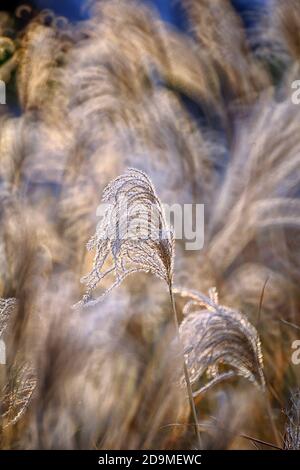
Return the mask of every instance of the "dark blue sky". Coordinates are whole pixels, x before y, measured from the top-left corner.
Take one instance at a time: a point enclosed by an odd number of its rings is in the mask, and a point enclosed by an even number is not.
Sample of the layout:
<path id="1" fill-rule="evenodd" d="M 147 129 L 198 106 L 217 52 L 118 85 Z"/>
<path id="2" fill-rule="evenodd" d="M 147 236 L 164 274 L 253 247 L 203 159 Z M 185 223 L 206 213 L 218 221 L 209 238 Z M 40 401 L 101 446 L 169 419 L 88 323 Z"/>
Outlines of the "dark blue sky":
<path id="1" fill-rule="evenodd" d="M 79 20 L 87 17 L 87 10 L 83 6 L 87 4 L 85 0 L 36 0 L 35 3 L 41 8 L 49 8 L 53 10 L 58 14 L 67 16 L 70 20 Z M 181 29 L 185 29 L 185 18 L 180 3 L 176 0 L 139 0 L 146 3 L 154 5 L 159 11 L 162 18 L 169 23 L 173 24 Z M 248 25 L 253 17 L 253 12 L 257 12 L 262 5 L 266 3 L 267 0 L 231 0 L 236 9 L 246 18 L 246 22 Z"/>
<path id="2" fill-rule="evenodd" d="M 84 0 L 35 0 L 35 4 L 40 8 L 47 8 L 52 10 L 59 15 L 67 16 L 70 20 L 76 20 L 85 19 L 87 16 L 86 1 Z"/>

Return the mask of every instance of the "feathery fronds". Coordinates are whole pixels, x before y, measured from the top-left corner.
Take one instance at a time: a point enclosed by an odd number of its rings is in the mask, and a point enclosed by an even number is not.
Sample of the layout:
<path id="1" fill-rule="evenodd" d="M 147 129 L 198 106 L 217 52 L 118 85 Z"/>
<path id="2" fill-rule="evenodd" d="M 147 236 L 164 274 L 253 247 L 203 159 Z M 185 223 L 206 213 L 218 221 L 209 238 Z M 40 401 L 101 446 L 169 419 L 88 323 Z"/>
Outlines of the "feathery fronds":
<path id="1" fill-rule="evenodd" d="M 2 419 L 6 421 L 4 427 L 10 426 L 16 424 L 24 414 L 28 407 L 37 384 L 37 380 L 32 369 L 27 363 L 21 366 L 14 365 L 8 382 L 4 388 L 3 393 L 3 397 L 2 407 L 5 411 L 2 415 Z"/>
<path id="2" fill-rule="evenodd" d="M 20 101 L 25 110 L 38 110 L 43 111 L 43 108 L 49 109 L 50 106 L 55 98 L 58 77 L 55 71 L 62 56 L 63 42 L 59 41 L 56 29 L 53 27 L 48 27 L 43 24 L 43 18 L 37 17 L 40 19 L 30 24 L 22 40 L 20 49 L 18 53 L 19 62 L 18 67 L 18 79 L 17 83 Z"/>
<path id="3" fill-rule="evenodd" d="M 297 392 L 292 393 L 290 401 L 291 401 L 291 406 L 287 413 L 287 421 L 285 431 L 284 449 L 289 450 L 300 450 L 300 390 L 295 391 Z"/>
<path id="4" fill-rule="evenodd" d="M 268 85 L 269 80 L 266 73 L 255 59 L 250 50 L 242 23 L 241 19 L 236 13 L 230 0 L 214 0 L 213 2 L 209 0 L 183 0 L 183 3 L 186 7 L 193 32 L 201 48 L 210 53 L 215 64 L 216 70 L 220 75 L 224 88 L 228 87 L 227 93 L 230 97 L 241 99 L 243 103 L 248 101 L 255 100 L 259 91 Z"/>
<path id="5" fill-rule="evenodd" d="M 1 337 L 7 326 L 7 324 L 9 320 L 9 318 L 15 307 L 17 302 L 15 298 L 10 298 L 6 299 L 0 298 L 0 337 Z"/>
<path id="6" fill-rule="evenodd" d="M 184 312 L 186 316 L 180 326 L 180 333 L 184 347 L 185 355 L 190 376 L 191 383 L 196 384 L 200 382 L 201 386 L 193 395 L 196 396 L 203 393 L 216 383 L 234 376 L 242 376 L 259 386 L 263 389 L 265 385 L 263 371 L 263 359 L 259 337 L 255 328 L 243 314 L 218 304 L 215 290 L 210 292 L 210 299 L 195 291 L 176 289 L 174 291 L 184 297 L 192 299 L 187 303 Z"/>
<path id="7" fill-rule="evenodd" d="M 102 203 L 107 203 L 104 216 L 95 234 L 87 244 L 88 251 L 96 249 L 93 268 L 91 272 L 82 278 L 82 282 L 86 284 L 88 289 L 82 300 L 78 305 L 92 305 L 100 301 L 101 297 L 94 301 L 91 296 L 98 284 L 110 274 L 114 273 L 115 281 L 111 287 L 106 290 L 105 295 L 118 285 L 129 275 L 139 271 L 150 272 L 162 279 L 170 286 L 173 278 L 174 236 L 172 230 L 168 228 L 160 201 L 150 180 L 146 174 L 136 169 L 130 169 L 124 174 L 117 178 L 108 185 L 103 192 Z M 104 265 L 110 258 L 112 265 L 105 270 Z"/>
<path id="8" fill-rule="evenodd" d="M 173 232 L 167 225 L 162 205 L 148 176 L 142 171 L 131 168 L 124 174 L 115 179 L 104 189 L 102 202 L 108 204 L 102 221 L 95 234 L 87 245 L 88 250 L 96 248 L 96 254 L 94 259 L 93 270 L 81 280 L 88 285 L 88 290 L 81 301 L 76 306 L 95 305 L 102 297 L 91 301 L 91 294 L 99 282 L 113 272 L 116 279 L 112 286 L 106 290 L 105 295 L 118 285 L 130 274 L 143 271 L 150 272 L 165 281 L 168 286 L 176 330 L 180 342 L 179 331 L 179 322 L 173 292 L 173 276 L 175 241 Z M 195 405 L 193 400 L 190 380 L 186 364 L 183 357 L 183 365 L 190 406 L 193 417 L 199 447 L 201 448 L 201 442 Z M 113 266 L 102 272 L 105 263 L 110 256 Z"/>

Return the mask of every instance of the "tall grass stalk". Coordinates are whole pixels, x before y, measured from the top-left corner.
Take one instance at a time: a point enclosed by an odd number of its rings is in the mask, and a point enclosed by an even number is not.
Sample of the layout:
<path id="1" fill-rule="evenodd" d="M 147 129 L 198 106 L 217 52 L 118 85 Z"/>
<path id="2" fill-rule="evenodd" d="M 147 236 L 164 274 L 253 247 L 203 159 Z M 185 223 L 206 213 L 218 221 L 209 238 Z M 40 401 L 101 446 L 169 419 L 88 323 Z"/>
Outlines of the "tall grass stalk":
<path id="1" fill-rule="evenodd" d="M 174 321 L 177 335 L 180 349 L 182 354 L 184 375 L 187 389 L 190 407 L 194 422 L 195 431 L 197 438 L 198 443 L 200 450 L 202 447 L 202 442 L 199 430 L 199 425 L 196 408 L 193 396 L 192 388 L 187 367 L 186 362 L 184 356 L 184 352 L 181 341 L 180 337 L 179 328 L 179 323 L 175 300 L 171 283 L 169 286 L 169 293 L 171 301 L 174 318 Z"/>

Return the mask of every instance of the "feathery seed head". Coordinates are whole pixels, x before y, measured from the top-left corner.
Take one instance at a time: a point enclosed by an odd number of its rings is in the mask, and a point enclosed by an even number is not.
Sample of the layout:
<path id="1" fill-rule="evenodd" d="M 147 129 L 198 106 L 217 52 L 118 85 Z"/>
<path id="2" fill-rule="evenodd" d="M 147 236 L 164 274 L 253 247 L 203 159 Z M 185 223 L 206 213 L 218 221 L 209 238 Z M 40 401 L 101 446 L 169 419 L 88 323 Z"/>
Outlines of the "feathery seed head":
<path id="1" fill-rule="evenodd" d="M 102 220 L 98 226 L 95 234 L 87 244 L 87 249 L 96 251 L 92 270 L 89 274 L 82 278 L 82 282 L 87 285 L 88 289 L 82 300 L 77 305 L 92 305 L 101 300 L 102 296 L 94 301 L 91 296 L 92 292 L 104 278 L 110 274 L 114 275 L 115 279 L 111 287 L 104 292 L 104 296 L 118 285 L 130 274 L 141 271 L 150 272 L 163 279 L 170 287 L 173 277 L 174 243 L 174 234 L 167 224 L 161 203 L 149 178 L 144 172 L 131 168 L 124 174 L 115 179 L 104 189 L 102 202 L 106 204 Z M 104 266 L 107 262 L 111 265 L 106 270 Z"/>
<path id="2" fill-rule="evenodd" d="M 17 302 L 15 298 L 10 298 L 6 299 L 0 298 L 0 337 L 1 337 L 7 326 L 7 325 L 9 318 L 15 307 Z"/>
<path id="3" fill-rule="evenodd" d="M 191 384 L 201 383 L 200 388 L 194 395 L 202 393 L 215 384 L 223 380 L 236 376 L 242 376 L 264 389 L 263 360 L 260 341 L 256 329 L 243 314 L 220 305 L 216 304 L 217 296 L 215 290 L 210 292 L 210 298 L 195 291 L 190 291 L 175 289 L 182 297 L 189 297 L 190 299 L 185 308 L 185 317 L 180 326 L 180 334 L 183 344 L 187 364 L 190 374 Z"/>

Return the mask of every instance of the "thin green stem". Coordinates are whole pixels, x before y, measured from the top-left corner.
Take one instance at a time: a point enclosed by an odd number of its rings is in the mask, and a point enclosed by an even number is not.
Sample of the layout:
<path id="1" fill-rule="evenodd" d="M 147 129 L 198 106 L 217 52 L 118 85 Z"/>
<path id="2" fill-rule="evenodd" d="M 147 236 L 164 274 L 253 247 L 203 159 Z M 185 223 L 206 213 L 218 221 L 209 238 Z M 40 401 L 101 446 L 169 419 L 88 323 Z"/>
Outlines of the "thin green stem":
<path id="1" fill-rule="evenodd" d="M 169 286 L 169 291 L 172 307 L 174 317 L 174 321 L 178 338 L 179 343 L 182 354 L 184 375 L 186 383 L 189 401 L 190 407 L 194 422 L 195 432 L 197 437 L 199 448 L 200 450 L 202 447 L 202 443 L 200 434 L 199 430 L 199 426 L 195 404 L 190 380 L 188 370 L 185 359 L 179 331 L 179 322 L 178 317 L 172 286 Z"/>

